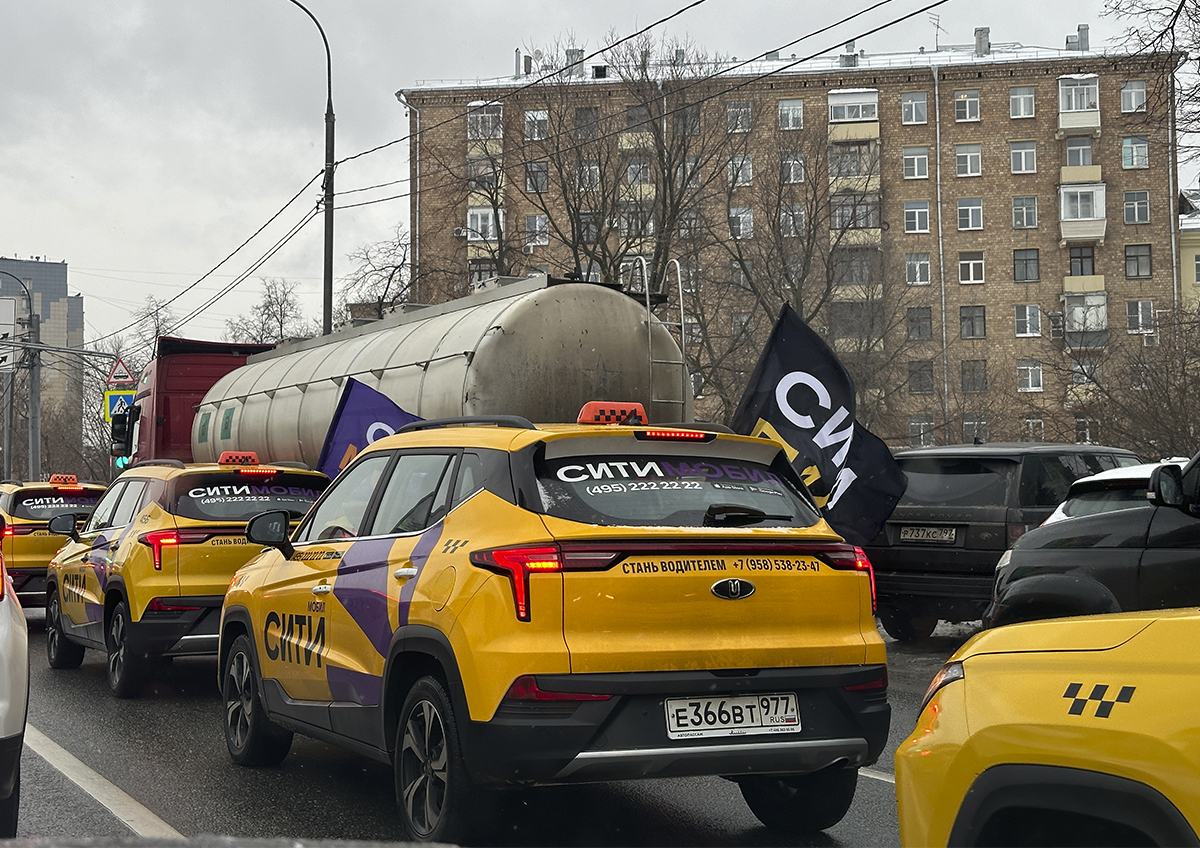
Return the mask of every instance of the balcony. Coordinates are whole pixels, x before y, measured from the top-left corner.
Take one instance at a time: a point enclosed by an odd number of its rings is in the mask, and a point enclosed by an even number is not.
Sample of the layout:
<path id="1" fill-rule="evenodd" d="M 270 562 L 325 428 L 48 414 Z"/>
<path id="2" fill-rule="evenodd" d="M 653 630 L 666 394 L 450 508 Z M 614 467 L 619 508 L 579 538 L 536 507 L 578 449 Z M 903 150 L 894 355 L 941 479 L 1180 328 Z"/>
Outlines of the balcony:
<path id="1" fill-rule="evenodd" d="M 839 176 L 830 176 L 830 194 L 867 194 L 878 195 L 880 191 L 880 177 L 877 173 L 873 175 Z"/>
<path id="2" fill-rule="evenodd" d="M 1064 345 L 1067 349 L 1094 348 L 1104 348 L 1108 343 L 1108 329 L 1101 330 L 1073 331 L 1068 330 L 1064 334 Z"/>
<path id="3" fill-rule="evenodd" d="M 1105 291 L 1105 275 L 1077 275 L 1063 277 L 1063 293 L 1069 293 L 1097 292 Z"/>
<path id="4" fill-rule="evenodd" d="M 645 149 L 653 146 L 653 136 L 651 132 L 623 132 L 618 135 L 618 148 L 622 150 Z"/>
<path id="5" fill-rule="evenodd" d="M 1068 184 L 1081 183 L 1102 183 L 1101 165 L 1082 165 L 1080 166 L 1065 166 L 1060 168 L 1060 183 Z"/>
<path id="6" fill-rule="evenodd" d="M 882 228 L 847 228 L 843 229 L 835 228 L 831 232 L 831 240 L 834 246 L 839 247 L 878 246 L 882 244 Z"/>
<path id="7" fill-rule="evenodd" d="M 1061 140 L 1067 135 L 1080 135 L 1088 132 L 1095 137 L 1099 137 L 1101 133 L 1100 122 L 1100 110 L 1092 109 L 1072 111 L 1060 111 L 1057 130 L 1054 138 Z"/>
<path id="8" fill-rule="evenodd" d="M 862 140 L 876 139 L 880 138 L 880 123 L 876 121 L 860 121 L 862 122 L 833 123 L 829 124 L 829 139 L 831 143 Z"/>
<path id="9" fill-rule="evenodd" d="M 1065 246 L 1070 243 L 1082 242 L 1103 244 L 1106 231 L 1106 218 L 1097 218 L 1095 219 L 1087 219 L 1065 220 L 1060 221 L 1060 247 Z"/>

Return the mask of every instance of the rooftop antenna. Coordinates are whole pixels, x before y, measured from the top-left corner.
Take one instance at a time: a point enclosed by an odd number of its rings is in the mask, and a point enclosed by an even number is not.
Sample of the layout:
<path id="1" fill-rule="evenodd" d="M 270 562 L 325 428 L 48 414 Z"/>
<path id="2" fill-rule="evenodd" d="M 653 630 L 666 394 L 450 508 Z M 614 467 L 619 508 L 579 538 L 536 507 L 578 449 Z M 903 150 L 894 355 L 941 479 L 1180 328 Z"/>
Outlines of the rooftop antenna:
<path id="1" fill-rule="evenodd" d="M 940 49 L 939 46 L 939 34 L 947 31 L 940 26 L 940 16 L 934 13 L 927 13 L 927 17 L 934 27 L 935 33 L 935 52 Z"/>

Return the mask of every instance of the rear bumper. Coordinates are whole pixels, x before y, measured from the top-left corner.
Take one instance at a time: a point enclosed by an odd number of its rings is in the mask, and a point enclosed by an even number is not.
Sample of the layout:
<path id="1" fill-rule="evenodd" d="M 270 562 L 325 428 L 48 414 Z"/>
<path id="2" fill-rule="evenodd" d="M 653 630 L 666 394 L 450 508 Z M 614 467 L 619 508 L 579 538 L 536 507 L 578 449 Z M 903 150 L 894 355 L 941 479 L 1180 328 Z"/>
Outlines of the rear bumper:
<path id="1" fill-rule="evenodd" d="M 129 623 L 127 648 L 134 653 L 151 656 L 215 655 L 218 649 L 220 616 L 223 596 L 163 598 L 163 601 L 179 607 L 196 607 L 192 609 L 182 609 L 166 611 L 145 611 L 140 620 Z"/>
<path id="2" fill-rule="evenodd" d="M 46 605 L 46 579 L 47 567 L 31 567 L 9 568 L 8 572 L 13 582 L 13 587 L 25 609 L 32 608 L 40 609 Z"/>
<path id="3" fill-rule="evenodd" d="M 792 669 L 768 669 L 718 675 L 710 672 L 679 672 L 537 676 L 538 686 L 548 691 L 611 694 L 605 701 L 504 701 L 489 722 L 469 722 L 464 735 L 464 757 L 474 778 L 483 783 L 537 784 L 701 775 L 803 774 L 841 762 L 856 767 L 872 764 L 883 752 L 891 717 L 885 689 L 849 692 L 843 687 L 880 678 L 881 665 Z M 664 700 L 669 697 L 738 695 L 795 692 L 799 708 L 802 729 L 793 732 L 671 740 L 667 736 Z"/>
<path id="4" fill-rule="evenodd" d="M 995 567 L 1004 551 L 926 546 L 894 546 L 865 548 L 875 570 L 876 586 L 880 605 L 886 605 L 916 599 L 926 607 L 978 618 L 991 600 L 994 581 Z"/>

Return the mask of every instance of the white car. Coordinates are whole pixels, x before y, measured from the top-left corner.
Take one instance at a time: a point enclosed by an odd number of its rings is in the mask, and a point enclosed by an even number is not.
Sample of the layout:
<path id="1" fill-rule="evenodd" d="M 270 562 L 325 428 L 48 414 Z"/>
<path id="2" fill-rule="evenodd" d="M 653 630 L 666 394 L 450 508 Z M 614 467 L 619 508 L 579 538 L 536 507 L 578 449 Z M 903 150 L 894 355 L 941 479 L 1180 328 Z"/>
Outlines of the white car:
<path id="1" fill-rule="evenodd" d="M 1153 469 L 1164 463 L 1172 463 L 1181 467 L 1187 463 L 1187 458 L 1174 457 L 1158 463 L 1148 463 L 1111 469 L 1075 481 L 1070 487 L 1066 498 L 1042 524 L 1049 524 L 1069 518 L 1137 507 L 1147 505 L 1146 493 L 1150 475 Z"/>
<path id="2" fill-rule="evenodd" d="M 27 711 L 29 683 L 28 629 L 24 613 L 2 562 L 0 562 L 0 838 L 12 838 L 16 836 L 20 790 L 20 764 Z"/>

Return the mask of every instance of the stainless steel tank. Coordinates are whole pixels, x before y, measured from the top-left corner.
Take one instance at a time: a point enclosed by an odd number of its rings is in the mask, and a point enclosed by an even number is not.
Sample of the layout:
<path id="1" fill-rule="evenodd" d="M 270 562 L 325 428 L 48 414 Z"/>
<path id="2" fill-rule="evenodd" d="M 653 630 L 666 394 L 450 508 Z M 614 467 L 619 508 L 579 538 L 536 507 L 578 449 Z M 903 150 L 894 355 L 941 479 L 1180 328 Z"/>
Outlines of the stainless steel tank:
<path id="1" fill-rule="evenodd" d="M 345 377 L 354 378 L 382 392 L 406 410 L 423 418 L 484 414 L 517 414 L 536 422 L 572 422 L 588 400 L 640 401 L 653 422 L 691 420 L 693 397 L 680 350 L 666 326 L 648 315 L 646 305 L 604 285 L 560 282 L 543 276 L 496 283 L 491 289 L 452 302 L 392 316 L 369 325 L 289 345 L 250 358 L 247 364 L 220 379 L 199 404 L 191 432 L 195 461 L 213 461 L 225 450 L 253 450 L 265 460 L 299 460 L 316 465 Z"/>

